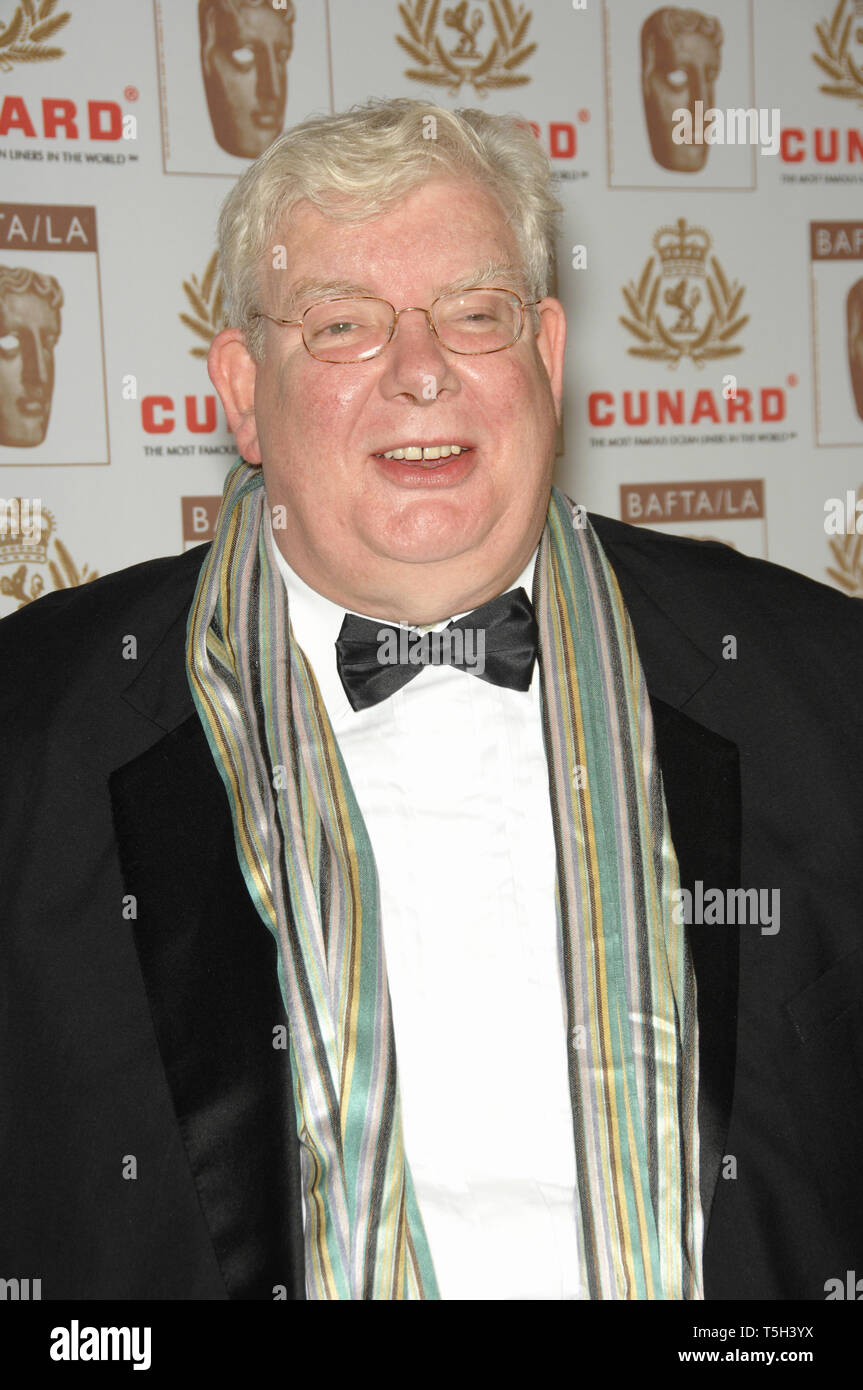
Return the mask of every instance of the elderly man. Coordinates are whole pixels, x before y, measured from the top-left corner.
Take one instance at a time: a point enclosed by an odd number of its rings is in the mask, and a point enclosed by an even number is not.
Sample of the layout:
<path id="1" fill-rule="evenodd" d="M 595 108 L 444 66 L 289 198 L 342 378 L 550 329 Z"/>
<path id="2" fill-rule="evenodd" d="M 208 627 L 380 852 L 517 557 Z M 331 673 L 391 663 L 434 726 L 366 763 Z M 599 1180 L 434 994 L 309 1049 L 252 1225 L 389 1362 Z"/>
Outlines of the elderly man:
<path id="1" fill-rule="evenodd" d="M 532 136 L 510 120 L 399 99 L 304 123 L 279 139 L 239 181 L 224 207 L 219 233 L 230 326 L 214 339 L 209 366 L 243 459 L 229 474 L 212 548 L 150 563 L 40 602 L 2 624 L 3 654 L 28 702 L 17 719 L 4 829 L 11 892 L 13 1115 L 3 1186 L 17 1197 L 6 1228 L 6 1258 L 41 1273 L 44 1297 L 578 1299 L 816 1298 L 861 1257 L 859 1071 L 863 953 L 860 936 L 860 605 L 719 545 L 680 541 L 593 517 L 551 485 L 566 336 L 562 306 L 546 294 L 554 215 L 547 161 Z"/>

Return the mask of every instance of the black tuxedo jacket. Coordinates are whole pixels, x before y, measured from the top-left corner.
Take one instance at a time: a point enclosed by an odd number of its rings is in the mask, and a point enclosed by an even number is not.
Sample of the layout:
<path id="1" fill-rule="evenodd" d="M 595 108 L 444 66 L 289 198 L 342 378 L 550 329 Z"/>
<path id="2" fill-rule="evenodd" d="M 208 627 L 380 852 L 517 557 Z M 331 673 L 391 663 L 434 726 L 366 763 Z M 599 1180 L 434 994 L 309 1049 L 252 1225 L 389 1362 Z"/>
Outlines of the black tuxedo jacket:
<path id="1" fill-rule="evenodd" d="M 259 1299 L 304 1298 L 301 1201 L 289 1053 L 273 1044 L 283 1020 L 273 939 L 255 912 L 237 865 L 227 799 L 190 697 L 184 669 L 185 621 L 204 551 L 198 549 L 46 597 L 0 623 L 2 786 L 0 819 L 4 1026 L 0 1055 L 5 1115 L 0 1134 L 0 1276 L 42 1278 L 42 1298 Z M 795 574 L 710 543 L 683 541 L 595 516 L 593 521 L 622 587 L 651 694 L 668 807 L 684 886 L 780 889 L 780 931 L 768 935 L 757 925 L 692 925 L 700 1030 L 701 1185 L 706 1218 L 705 1289 L 707 1298 L 825 1298 L 825 1282 L 863 1268 L 863 806 L 863 605 Z"/>

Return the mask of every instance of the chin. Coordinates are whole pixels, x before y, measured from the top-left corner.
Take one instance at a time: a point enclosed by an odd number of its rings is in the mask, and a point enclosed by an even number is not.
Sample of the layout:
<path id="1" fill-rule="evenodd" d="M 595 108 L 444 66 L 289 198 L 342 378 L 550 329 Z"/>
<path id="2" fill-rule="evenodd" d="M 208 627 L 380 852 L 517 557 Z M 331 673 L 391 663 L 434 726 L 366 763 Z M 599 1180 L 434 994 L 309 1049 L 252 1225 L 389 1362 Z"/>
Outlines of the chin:
<path id="1" fill-rule="evenodd" d="M 399 519 L 408 524 L 394 525 L 378 538 L 376 549 L 382 554 L 393 560 L 415 564 L 433 564 L 456 558 L 479 548 L 491 530 L 491 522 L 471 521 L 459 515 L 428 515 L 436 509 L 423 508 L 424 516 Z"/>

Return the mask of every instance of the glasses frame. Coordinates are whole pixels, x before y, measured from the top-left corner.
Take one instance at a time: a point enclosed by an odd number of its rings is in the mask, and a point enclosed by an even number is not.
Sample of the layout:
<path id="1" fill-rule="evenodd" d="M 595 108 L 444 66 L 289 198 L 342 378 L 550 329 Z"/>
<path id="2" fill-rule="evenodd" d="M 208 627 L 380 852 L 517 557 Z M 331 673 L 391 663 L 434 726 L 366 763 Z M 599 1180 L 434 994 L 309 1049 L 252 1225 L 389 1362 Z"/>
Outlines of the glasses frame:
<path id="1" fill-rule="evenodd" d="M 524 302 L 515 291 L 503 286 L 470 286 L 463 290 L 447 292 L 438 296 L 428 308 L 421 306 L 408 306 L 398 310 L 391 302 L 377 296 L 363 295 L 341 295 L 318 301 L 307 307 L 300 319 L 288 320 L 274 316 L 263 311 L 256 311 L 250 316 L 254 319 L 265 318 L 279 326 L 301 326 L 303 347 L 314 360 L 333 365 L 356 365 L 372 360 L 383 353 L 395 337 L 400 317 L 408 312 L 420 312 L 425 315 L 429 328 L 443 349 L 456 355 L 465 356 L 490 355 L 500 351 L 507 350 L 518 342 L 524 331 L 526 309 L 540 304 L 542 300 Z M 470 293 L 476 290 L 493 290 L 507 294 L 519 304 L 520 320 L 517 333 L 510 342 L 498 348 L 466 352 L 452 348 L 441 340 L 434 323 L 433 316 L 436 305 L 442 300 Z M 305 318 L 314 309 L 322 305 L 343 302 L 355 302 L 364 300 L 384 304 L 391 310 L 392 320 L 389 334 L 385 342 L 379 347 L 357 359 L 334 362 L 328 358 L 320 357 L 312 351 L 305 339 Z"/>

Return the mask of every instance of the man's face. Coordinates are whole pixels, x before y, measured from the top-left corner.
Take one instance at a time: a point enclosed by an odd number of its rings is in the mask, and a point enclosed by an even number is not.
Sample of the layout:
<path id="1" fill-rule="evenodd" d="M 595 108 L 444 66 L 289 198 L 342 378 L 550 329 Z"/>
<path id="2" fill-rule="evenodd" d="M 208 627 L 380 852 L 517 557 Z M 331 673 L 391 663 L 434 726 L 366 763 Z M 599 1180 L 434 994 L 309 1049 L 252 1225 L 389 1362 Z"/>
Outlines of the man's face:
<path id="1" fill-rule="evenodd" d="M 563 310 L 556 300 L 544 300 L 538 337 L 528 310 L 519 342 L 497 353 L 463 357 L 443 349 L 420 312 L 403 316 L 394 338 L 378 357 L 356 364 L 321 363 L 305 352 L 299 329 L 267 323 L 263 358 L 254 371 L 252 411 L 236 437 L 249 462 L 262 461 L 269 504 L 287 507 L 287 528 L 274 532 L 285 557 L 307 583 L 348 609 L 425 623 L 476 606 L 507 587 L 526 565 L 542 531 L 550 492 L 565 335 Z M 261 306 L 282 317 L 289 291 L 301 282 L 349 283 L 400 308 L 431 305 L 438 294 L 490 262 L 515 267 L 515 281 L 496 276 L 489 282 L 524 293 L 518 250 L 497 199 L 474 183 L 445 177 L 433 179 L 384 216 L 358 224 L 335 223 L 302 203 L 275 239 L 286 244 L 288 271 L 275 271 L 266 261 Z M 383 453 L 400 448 L 453 444 L 467 450 L 438 470 L 385 459 Z M 300 297 L 294 318 L 324 293 Z"/>
<path id="2" fill-rule="evenodd" d="M 293 9 L 277 11 L 266 5 L 255 7 L 241 6 L 235 14 L 226 13 L 213 5 L 206 14 L 201 59 L 209 110 L 215 136 L 220 146 L 229 153 L 240 157 L 255 158 L 270 145 L 284 124 L 287 84 L 286 66 L 291 54 L 293 42 Z"/>
<path id="3" fill-rule="evenodd" d="M 704 166 L 708 147 L 704 144 L 675 144 L 672 138 L 673 114 L 676 109 L 688 108 L 694 119 L 695 102 L 701 100 L 705 111 L 714 105 L 714 84 L 720 68 L 720 53 L 715 43 L 705 35 L 693 32 L 679 34 L 669 37 L 650 29 L 652 16 L 644 23 L 648 34 L 642 78 L 645 113 L 653 158 L 664 168 L 679 172 L 696 172 Z"/>
<path id="4" fill-rule="evenodd" d="M 24 293 L 5 293 L 0 301 L 0 444 L 11 447 L 31 447 L 43 443 L 48 428 L 54 380 L 54 347 L 60 334 L 60 313 L 41 295 L 28 291 Z"/>
<path id="5" fill-rule="evenodd" d="M 863 278 L 852 286 L 847 297 L 847 353 L 853 393 L 858 416 L 863 420 Z"/>

